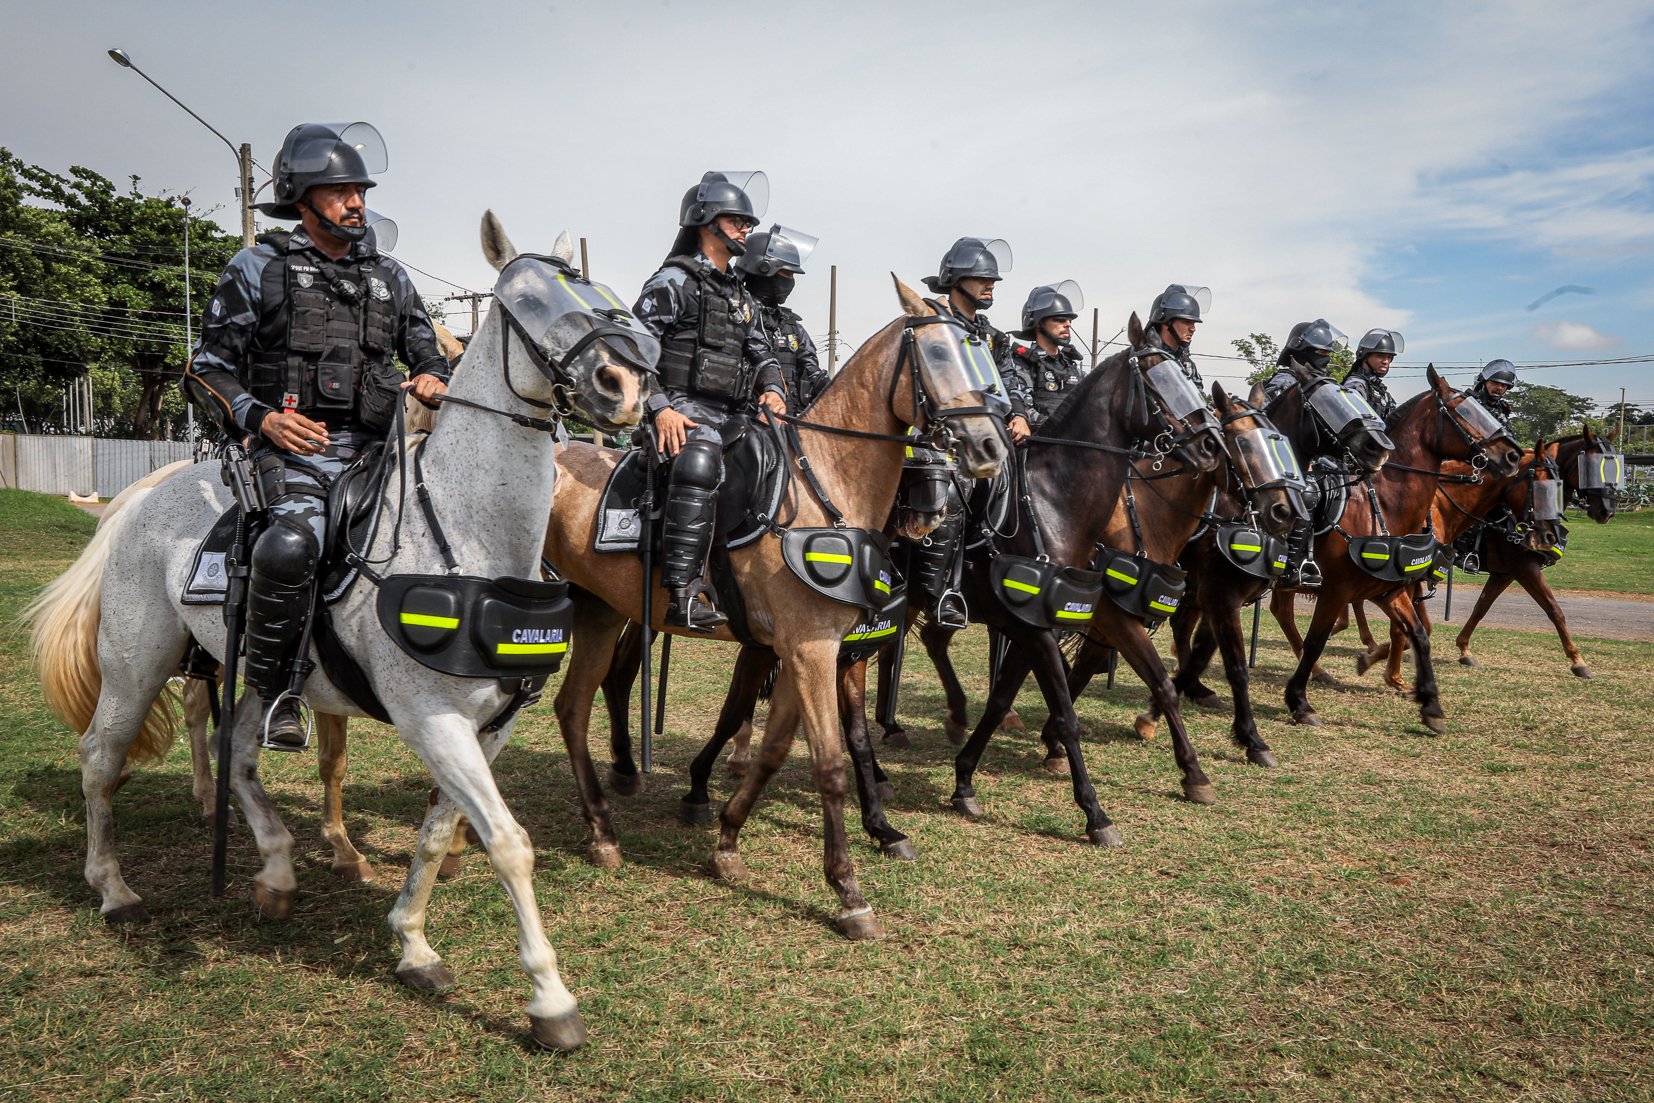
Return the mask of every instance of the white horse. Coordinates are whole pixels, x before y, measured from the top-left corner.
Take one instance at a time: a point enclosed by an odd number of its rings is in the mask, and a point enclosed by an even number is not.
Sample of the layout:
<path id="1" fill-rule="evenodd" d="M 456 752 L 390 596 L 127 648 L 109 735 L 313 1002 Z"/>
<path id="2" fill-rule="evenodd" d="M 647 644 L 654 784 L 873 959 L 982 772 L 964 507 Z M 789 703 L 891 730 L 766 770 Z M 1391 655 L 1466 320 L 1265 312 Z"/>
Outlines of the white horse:
<path id="1" fill-rule="evenodd" d="M 96 539 L 36 610 L 35 652 L 47 700 L 61 717 L 83 716 L 89 691 L 97 702 L 80 744 L 88 829 L 87 881 L 102 894 L 102 914 L 109 923 L 148 921 L 141 899 L 123 880 L 115 850 L 111 800 L 135 740 L 139 757 L 172 729 L 164 691 L 193 639 L 222 659 L 226 634 L 220 608 L 180 603 L 197 544 L 232 501 L 211 462 L 166 479 L 125 510 L 106 538 Z M 531 841 L 503 803 L 490 767 L 512 728 L 478 734 L 509 700 L 495 679 L 452 678 L 419 664 L 386 635 L 376 613 L 377 589 L 365 579 L 331 609 L 336 635 L 361 666 L 403 740 L 421 757 L 444 794 L 423 825 L 412 869 L 389 919 L 403 946 L 397 977 L 414 988 L 446 988 L 454 978 L 424 935 L 424 912 L 439 864 L 462 811 L 484 839 L 492 864 L 516 910 L 521 963 L 534 988 L 527 1011 L 535 1041 L 560 1050 L 577 1048 L 587 1036 L 575 1000 L 563 984 L 533 896 Z M 430 501 L 465 575 L 535 578 L 556 478 L 552 435 L 458 403 L 445 407 L 420 447 Z M 558 388 L 540 356 L 512 332 L 496 303 L 469 349 L 449 395 L 516 416 L 541 417 L 553 399 L 572 397 L 582 419 L 612 432 L 637 423 L 646 386 L 641 372 L 596 343 Z M 261 712 L 256 696 L 246 693 L 234 719 L 232 787 L 264 860 L 251 888 L 259 910 L 275 919 L 290 915 L 296 882 L 290 858 L 292 839 L 258 780 L 256 730 Z M 369 557 L 386 555 L 400 520 L 400 549 L 376 569 L 383 574 L 443 574 L 444 564 L 421 509 L 398 503 L 394 475 Z M 318 669 L 305 686 L 304 699 L 318 713 L 366 715 Z M 483 253 L 502 271 L 517 254 L 491 211 L 482 221 Z M 555 365 L 585 332 L 566 321 L 535 337 Z M 565 232 L 552 255 L 566 261 L 573 255 Z"/>

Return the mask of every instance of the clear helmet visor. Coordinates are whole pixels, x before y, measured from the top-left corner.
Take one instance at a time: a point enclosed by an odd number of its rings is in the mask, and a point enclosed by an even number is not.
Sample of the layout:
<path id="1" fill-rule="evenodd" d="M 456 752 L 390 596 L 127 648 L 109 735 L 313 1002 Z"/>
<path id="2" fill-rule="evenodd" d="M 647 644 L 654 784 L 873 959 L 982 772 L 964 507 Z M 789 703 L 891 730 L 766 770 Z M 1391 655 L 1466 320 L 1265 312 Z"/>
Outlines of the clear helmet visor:
<path id="1" fill-rule="evenodd" d="M 1167 358 L 1146 369 L 1145 375 L 1149 383 L 1172 417 L 1181 421 L 1186 420 L 1192 415 L 1207 409 L 1201 394 L 1184 374 L 1176 362 Z"/>
<path id="2" fill-rule="evenodd" d="M 1536 520 L 1557 520 L 1561 518 L 1564 498 L 1564 484 L 1558 479 L 1535 479 L 1531 485 L 1531 506 Z"/>
<path id="3" fill-rule="evenodd" d="M 1041 313 L 1046 317 L 1065 315 L 1076 317 L 1083 313 L 1085 303 L 1082 290 L 1077 282 L 1070 279 L 1054 285 L 1045 285 L 1034 289 L 1027 299 L 1026 310 L 1030 315 Z"/>
<path id="4" fill-rule="evenodd" d="M 1178 293 L 1186 295 L 1195 300 L 1203 317 L 1210 311 L 1212 300 L 1212 294 L 1209 287 L 1188 285 L 1174 285 L 1168 286 L 1166 293 Z"/>
<path id="5" fill-rule="evenodd" d="M 298 174 L 318 172 L 327 166 L 337 143 L 341 142 L 353 148 L 362 159 L 365 169 L 371 175 L 379 175 L 388 169 L 388 153 L 383 138 L 372 124 L 359 122 L 311 124 L 301 128 L 306 132 L 295 141 L 287 160 L 291 171 Z"/>
<path id="6" fill-rule="evenodd" d="M 1323 384 L 1312 391 L 1309 397 L 1310 404 L 1335 436 L 1341 436 L 1348 430 L 1364 422 L 1381 431 L 1384 427 L 1384 422 L 1363 396 L 1344 387 L 1330 384 Z"/>
<path id="7" fill-rule="evenodd" d="M 710 171 L 704 174 L 697 196 L 698 201 L 705 201 L 710 190 L 707 185 L 724 182 L 731 183 L 745 194 L 751 206 L 754 219 L 761 219 L 767 208 L 769 193 L 767 175 L 762 171 L 734 170 Z"/>
<path id="8" fill-rule="evenodd" d="M 1501 435 L 1508 436 L 1510 432 L 1478 401 L 1465 395 L 1461 401 L 1451 407 L 1453 413 L 1472 430 L 1476 438 L 1482 440 L 1490 440 Z"/>
<path id="9" fill-rule="evenodd" d="M 660 343 L 606 285 L 589 282 L 549 261 L 523 255 L 506 266 L 493 289 L 498 301 L 515 317 L 524 330 L 553 358 L 560 358 L 584 336 L 601 328 L 603 335 L 586 346 L 581 359 L 592 355 L 599 346 L 606 347 L 615 357 L 643 370 L 653 370 L 660 356 Z"/>
<path id="10" fill-rule="evenodd" d="M 1294 450 L 1285 436 L 1272 427 L 1259 427 L 1236 435 L 1233 439 L 1234 452 L 1238 463 L 1247 474 L 1251 486 L 1256 488 L 1280 483 L 1303 491 L 1306 482 Z"/>
<path id="11" fill-rule="evenodd" d="M 810 255 L 818 243 L 818 238 L 775 223 L 771 229 L 765 255 L 785 267 L 801 272 L 805 261 Z"/>
<path id="12" fill-rule="evenodd" d="M 365 219 L 369 234 L 377 251 L 387 253 L 393 251 L 399 238 L 399 228 L 394 220 L 368 208 L 365 212 Z"/>
<path id="13" fill-rule="evenodd" d="M 986 405 L 1003 411 L 1009 409 L 1008 392 L 998 372 L 987 343 L 950 321 L 915 327 L 913 331 L 919 355 L 919 368 L 930 393 L 940 405 L 944 405 L 972 391 L 981 393 Z"/>
<path id="14" fill-rule="evenodd" d="M 985 254 L 992 258 L 992 263 L 1001 278 L 1012 269 L 1013 257 L 1011 249 L 1004 239 L 970 238 L 961 238 L 950 251 L 945 263 L 947 267 L 959 270 L 968 270 L 976 267 Z"/>
<path id="15" fill-rule="evenodd" d="M 1405 343 L 1401 332 L 1376 327 L 1365 334 L 1358 345 L 1358 349 L 1363 352 L 1374 351 L 1399 355 L 1404 351 Z"/>
<path id="16" fill-rule="evenodd" d="M 1346 335 L 1324 319 L 1318 319 L 1306 328 L 1299 339 L 1303 345 L 1319 350 L 1338 350 L 1348 348 L 1348 339 Z"/>
<path id="17" fill-rule="evenodd" d="M 1623 487 L 1625 480 L 1624 456 L 1611 452 L 1583 452 L 1577 458 L 1578 487 L 1583 490 L 1617 489 Z"/>

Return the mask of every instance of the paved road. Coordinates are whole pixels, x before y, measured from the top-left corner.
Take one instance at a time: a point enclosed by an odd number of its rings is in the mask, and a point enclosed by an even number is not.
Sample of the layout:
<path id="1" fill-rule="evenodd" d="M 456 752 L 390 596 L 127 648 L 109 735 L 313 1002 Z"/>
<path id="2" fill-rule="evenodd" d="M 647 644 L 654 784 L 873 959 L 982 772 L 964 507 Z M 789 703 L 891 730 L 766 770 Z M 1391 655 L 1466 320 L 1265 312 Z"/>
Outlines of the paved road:
<path id="1" fill-rule="evenodd" d="M 1654 642 L 1654 595 L 1627 595 L 1623 597 L 1599 597 L 1584 591 L 1560 591 L 1557 598 L 1573 636 Z M 1513 584 L 1498 599 L 1478 626 L 1548 633 L 1554 633 L 1554 627 L 1546 614 L 1519 585 Z M 1464 625 L 1481 594 L 1481 587 L 1456 584 L 1453 591 L 1452 620 L 1443 622 L 1445 588 L 1439 588 L 1436 597 L 1428 603 L 1430 616 L 1435 620 L 1438 632 L 1450 625 L 1455 633 Z"/>

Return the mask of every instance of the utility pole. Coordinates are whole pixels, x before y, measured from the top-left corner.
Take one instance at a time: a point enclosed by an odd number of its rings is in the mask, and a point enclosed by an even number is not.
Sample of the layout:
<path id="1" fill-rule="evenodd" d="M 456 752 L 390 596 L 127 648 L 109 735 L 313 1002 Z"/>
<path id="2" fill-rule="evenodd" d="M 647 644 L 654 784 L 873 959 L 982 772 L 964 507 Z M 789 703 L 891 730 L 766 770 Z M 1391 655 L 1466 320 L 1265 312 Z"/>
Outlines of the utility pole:
<path id="1" fill-rule="evenodd" d="M 184 214 L 184 295 L 186 334 L 186 368 L 193 353 L 193 339 L 190 260 L 190 212 L 191 200 L 186 196 L 180 198 Z M 195 441 L 194 405 L 186 389 L 184 393 L 186 404 L 186 439 L 193 445 Z M 243 145 L 243 152 L 248 151 L 250 147 Z"/>
<path id="2" fill-rule="evenodd" d="M 1625 400 L 1626 390 L 1623 386 L 1621 389 L 1622 395 L 1621 407 L 1619 419 L 1619 427 L 1617 435 L 1617 440 L 1623 442 L 1625 439 L 1625 412 L 1626 402 Z"/>
<path id="3" fill-rule="evenodd" d="M 1098 343 L 1099 335 L 1100 308 L 1094 308 L 1093 325 L 1093 335 L 1091 345 L 1091 369 L 1095 369 L 1098 363 L 1099 349 Z"/>
<path id="4" fill-rule="evenodd" d="M 241 204 L 243 248 L 252 248 L 255 243 L 254 213 L 252 204 L 253 190 L 252 151 L 249 143 L 241 143 L 238 155 L 240 182 L 239 192 Z"/>
<path id="5" fill-rule="evenodd" d="M 582 278 L 589 280 L 590 278 L 587 248 L 587 239 L 583 236 L 580 240 L 581 266 Z"/>
<path id="6" fill-rule="evenodd" d="M 479 304 L 483 299 L 491 297 L 492 293 L 471 292 L 446 296 L 442 301 L 456 301 L 467 302 L 470 304 L 472 327 L 470 335 L 474 336 L 479 326 Z"/>
<path id="7" fill-rule="evenodd" d="M 829 327 L 827 343 L 829 362 L 828 371 L 830 379 L 836 376 L 837 340 L 836 315 L 836 264 L 830 267 L 830 294 Z"/>

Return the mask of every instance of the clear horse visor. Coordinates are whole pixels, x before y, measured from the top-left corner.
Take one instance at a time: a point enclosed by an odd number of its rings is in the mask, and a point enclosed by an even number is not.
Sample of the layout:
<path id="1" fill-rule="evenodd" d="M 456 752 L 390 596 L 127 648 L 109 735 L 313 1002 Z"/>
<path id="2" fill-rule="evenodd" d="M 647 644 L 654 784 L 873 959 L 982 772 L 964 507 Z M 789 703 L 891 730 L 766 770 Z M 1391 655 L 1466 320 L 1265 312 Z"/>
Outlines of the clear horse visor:
<path id="1" fill-rule="evenodd" d="M 551 262 L 526 256 L 513 261 L 501 274 L 494 289 L 497 299 L 515 317 L 524 330 L 554 357 L 562 356 L 582 338 L 599 329 L 603 335 L 587 343 L 581 357 L 591 356 L 598 346 L 606 347 L 614 356 L 642 370 L 654 370 L 660 355 L 660 343 L 607 286 L 582 279 Z"/>
<path id="2" fill-rule="evenodd" d="M 1148 381 L 1171 415 L 1180 421 L 1188 419 L 1191 415 L 1206 409 L 1202 396 L 1173 360 L 1165 359 L 1145 370 Z"/>
<path id="3" fill-rule="evenodd" d="M 1285 436 L 1275 429 L 1259 427 L 1237 435 L 1234 439 L 1234 450 L 1238 461 L 1247 474 L 1251 485 L 1256 488 L 1279 484 L 1302 490 L 1306 487 L 1306 481 L 1294 450 Z"/>
<path id="4" fill-rule="evenodd" d="M 1007 392 L 986 342 L 951 323 L 934 323 L 915 328 L 914 333 L 919 355 L 919 366 L 928 389 L 938 404 L 945 405 L 965 394 L 979 391 L 988 406 L 1003 410 L 1009 407 Z"/>
<path id="5" fill-rule="evenodd" d="M 1550 479 L 1536 480 L 1531 484 L 1531 502 L 1535 520 L 1559 520 L 1562 516 L 1564 496 L 1564 485 L 1560 480 Z"/>
<path id="6" fill-rule="evenodd" d="M 1383 430 L 1384 422 L 1363 396 L 1344 387 L 1324 383 L 1309 394 L 1309 402 L 1335 436 L 1342 436 L 1347 430 L 1358 427 L 1369 427 L 1379 431 Z"/>
<path id="7" fill-rule="evenodd" d="M 1582 490 L 1619 489 L 1624 486 L 1625 479 L 1624 456 L 1610 452 L 1596 453 L 1581 453 L 1577 459 L 1578 486 Z"/>
<path id="8" fill-rule="evenodd" d="M 1453 413 L 1469 426 L 1482 441 L 1489 441 L 1500 436 L 1511 437 L 1510 433 L 1497 418 L 1478 401 L 1473 398 L 1467 398 L 1451 408 Z"/>

